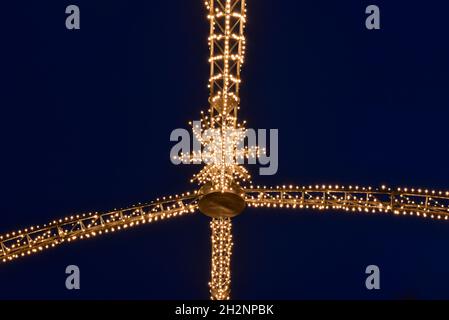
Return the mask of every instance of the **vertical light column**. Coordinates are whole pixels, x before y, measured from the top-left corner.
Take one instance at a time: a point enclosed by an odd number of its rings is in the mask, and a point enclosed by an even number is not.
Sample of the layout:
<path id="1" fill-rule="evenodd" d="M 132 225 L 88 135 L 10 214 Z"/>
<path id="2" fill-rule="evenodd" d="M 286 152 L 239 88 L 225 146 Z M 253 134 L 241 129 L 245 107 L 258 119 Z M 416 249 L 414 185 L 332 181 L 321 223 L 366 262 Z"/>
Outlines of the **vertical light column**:
<path id="1" fill-rule="evenodd" d="M 210 34 L 209 38 L 210 56 L 209 62 L 211 67 L 209 83 L 210 93 L 210 126 L 216 128 L 228 126 L 236 128 L 237 120 L 237 112 L 240 104 L 239 89 L 241 81 L 240 76 L 245 54 L 245 41 L 244 32 L 246 20 L 246 0 L 208 0 L 206 4 L 208 11 L 208 18 L 210 21 Z"/>
<path id="2" fill-rule="evenodd" d="M 246 0 L 207 0 L 206 5 L 210 22 L 210 34 L 208 39 L 210 50 L 210 77 L 209 81 L 210 95 L 209 99 L 210 107 L 210 118 L 206 127 L 220 130 L 220 145 L 218 154 L 220 155 L 218 171 L 214 180 L 217 182 L 215 186 L 223 191 L 227 190 L 232 183 L 229 172 L 232 171 L 226 160 L 232 158 L 235 150 L 229 150 L 230 143 L 235 148 L 228 133 L 237 128 L 237 116 L 240 103 L 239 92 L 241 67 L 244 61 L 245 47 L 244 31 L 246 20 Z"/>
<path id="3" fill-rule="evenodd" d="M 216 219 L 212 219 L 210 224 L 211 230 L 212 258 L 211 268 L 211 280 L 209 284 L 211 296 L 212 300 L 230 300 L 231 273 L 230 266 L 233 245 L 232 238 L 232 223 L 230 218 L 218 218 Z"/>

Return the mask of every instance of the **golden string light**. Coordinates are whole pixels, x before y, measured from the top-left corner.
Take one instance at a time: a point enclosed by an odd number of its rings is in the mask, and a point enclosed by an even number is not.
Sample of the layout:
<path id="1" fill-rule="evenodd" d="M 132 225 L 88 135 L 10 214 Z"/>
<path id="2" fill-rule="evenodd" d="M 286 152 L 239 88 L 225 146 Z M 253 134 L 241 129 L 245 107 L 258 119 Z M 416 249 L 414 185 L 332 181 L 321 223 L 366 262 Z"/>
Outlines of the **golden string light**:
<path id="1" fill-rule="evenodd" d="M 89 239 L 102 235 L 128 229 L 142 225 L 176 217 L 195 212 L 197 208 L 198 198 L 197 192 L 177 196 L 159 199 L 149 204 L 134 206 L 130 208 L 116 210 L 102 214 L 94 213 L 75 215 L 56 220 L 42 226 L 34 226 L 8 233 L 0 237 L 0 262 L 6 262 L 51 248 L 64 243 L 69 243 L 76 240 Z"/>
<path id="2" fill-rule="evenodd" d="M 235 181 L 246 181 L 250 179 L 248 172 L 234 160 L 240 157 L 236 152 L 237 147 L 244 136 L 245 131 L 237 122 L 237 116 L 240 102 L 239 95 L 241 68 L 243 64 L 246 47 L 244 32 L 246 20 L 246 0 L 228 0 L 222 1 L 210 0 L 205 2 L 210 23 L 209 47 L 210 51 L 210 77 L 209 81 L 210 95 L 209 99 L 210 105 L 210 111 L 205 126 L 211 129 L 218 129 L 218 137 L 216 136 L 209 143 L 212 147 L 211 153 L 214 160 L 193 178 L 200 183 L 211 182 L 214 187 L 224 192 L 230 189 Z"/>
<path id="3" fill-rule="evenodd" d="M 209 284 L 211 296 L 212 300 L 230 300 L 231 269 L 230 266 L 233 245 L 232 238 L 232 223 L 230 218 L 219 218 L 217 219 L 212 219 L 210 224 L 211 230 L 212 258 L 211 263 L 212 268 L 211 273 L 211 280 Z"/>
<path id="4" fill-rule="evenodd" d="M 258 186 L 245 189 L 245 199 L 249 207 L 261 207 L 320 210 L 333 210 L 360 213 L 392 213 L 396 215 L 407 215 L 442 220 L 449 220 L 449 192 L 424 190 L 412 188 L 400 188 L 394 189 L 383 186 L 379 188 L 368 187 L 331 185 L 297 186 L 279 186 L 272 188 Z"/>

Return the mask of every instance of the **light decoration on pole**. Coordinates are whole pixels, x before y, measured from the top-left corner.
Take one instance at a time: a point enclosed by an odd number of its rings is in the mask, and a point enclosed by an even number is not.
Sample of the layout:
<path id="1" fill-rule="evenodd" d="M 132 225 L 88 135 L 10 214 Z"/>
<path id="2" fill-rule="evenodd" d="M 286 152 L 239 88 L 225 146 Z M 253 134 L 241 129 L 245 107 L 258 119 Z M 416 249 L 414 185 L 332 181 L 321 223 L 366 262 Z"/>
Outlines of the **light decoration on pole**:
<path id="1" fill-rule="evenodd" d="M 219 190 L 223 192 L 230 190 L 233 184 L 249 183 L 251 179 L 249 172 L 242 164 L 247 160 L 255 159 L 265 154 L 266 149 L 255 146 L 245 146 L 246 129 L 238 123 L 236 128 L 230 127 L 226 129 L 218 128 L 210 128 L 210 123 L 206 117 L 200 121 L 200 124 L 192 124 L 195 137 L 202 147 L 201 150 L 194 151 L 191 153 L 182 153 L 178 156 L 174 156 L 174 160 L 180 160 L 184 164 L 188 163 L 195 164 L 204 163 L 205 167 L 197 174 L 193 178 L 190 182 L 198 182 L 199 185 L 210 183 L 215 190 Z"/>
<path id="2" fill-rule="evenodd" d="M 211 140 L 201 141 L 212 146 L 209 153 L 212 161 L 203 168 L 194 178 L 201 184 L 210 183 L 213 189 L 224 193 L 233 189 L 233 185 L 250 180 L 247 170 L 238 164 L 239 159 L 253 156 L 260 151 L 256 149 L 238 149 L 239 145 L 245 137 L 245 131 L 237 121 L 238 111 L 240 107 L 239 91 L 241 80 L 240 75 L 246 48 L 244 32 L 246 20 L 246 0 L 208 0 L 205 5 L 209 13 L 208 17 L 210 24 L 209 46 L 210 50 L 210 75 L 209 84 L 210 94 L 209 101 L 210 105 L 209 120 L 206 124 L 206 128 L 219 130 Z M 210 287 L 212 299 L 221 300 L 229 299 L 230 289 L 230 263 L 232 247 L 231 219 L 222 217 L 213 219 L 211 223 L 212 231 L 212 266 Z"/>

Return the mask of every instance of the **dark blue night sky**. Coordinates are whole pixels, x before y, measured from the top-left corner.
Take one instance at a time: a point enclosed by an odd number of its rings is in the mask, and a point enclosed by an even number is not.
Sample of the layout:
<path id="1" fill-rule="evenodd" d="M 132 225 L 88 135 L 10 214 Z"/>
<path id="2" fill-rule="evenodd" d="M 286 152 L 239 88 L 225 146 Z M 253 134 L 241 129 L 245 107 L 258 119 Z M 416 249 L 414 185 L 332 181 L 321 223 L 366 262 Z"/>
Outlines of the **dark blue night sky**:
<path id="1" fill-rule="evenodd" d="M 0 29 L 1 40 L 0 139 L 0 233 L 76 213 L 103 211 L 194 189 L 189 180 L 199 167 L 172 165 L 169 158 L 171 131 L 199 118 L 199 112 L 207 107 L 208 51 L 207 43 L 208 25 L 203 0 L 128 0 L 24 1 L 9 1 L 1 4 Z M 253 166 L 254 180 L 262 184 L 344 184 L 404 186 L 449 190 L 449 49 L 447 17 L 449 5 L 437 0 L 421 1 L 248 0 L 247 59 L 243 73 L 241 118 L 252 128 L 280 129 L 279 174 L 260 178 Z M 393 216 L 250 209 L 234 221 L 233 299 L 449 299 L 449 223 Z M 65 246 L 0 267 L 0 299 L 208 299 L 209 261 L 210 251 L 208 218 L 198 214 Z M 81 8 L 81 31 L 68 31 L 65 27 L 65 7 L 73 3 Z M 368 31 L 365 27 L 365 7 L 374 3 L 380 7 L 382 30 Z M 74 264 L 81 268 L 81 291 L 65 290 L 65 266 Z M 365 287 L 365 268 L 372 263 L 381 269 L 381 291 L 368 291 Z"/>

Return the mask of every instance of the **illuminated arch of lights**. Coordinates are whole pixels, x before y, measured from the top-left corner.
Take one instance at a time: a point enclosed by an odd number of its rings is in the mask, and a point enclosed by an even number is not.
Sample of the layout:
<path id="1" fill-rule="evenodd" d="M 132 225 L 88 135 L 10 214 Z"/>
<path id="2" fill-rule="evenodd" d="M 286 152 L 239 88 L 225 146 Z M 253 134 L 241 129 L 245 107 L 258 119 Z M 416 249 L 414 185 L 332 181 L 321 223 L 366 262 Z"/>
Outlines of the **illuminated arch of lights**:
<path id="1" fill-rule="evenodd" d="M 204 168 L 191 180 L 198 183 L 200 188 L 194 192 L 157 199 L 151 203 L 103 213 L 92 213 L 72 216 L 52 221 L 46 224 L 30 227 L 0 236 L 0 261 L 5 262 L 41 252 L 66 243 L 130 229 L 135 227 L 192 214 L 199 210 L 211 218 L 211 279 L 209 283 L 211 299 L 225 300 L 230 298 L 231 284 L 232 218 L 240 214 L 245 206 L 258 208 L 262 207 L 329 211 L 334 210 L 352 213 L 408 215 L 431 219 L 448 220 L 449 212 L 449 192 L 421 189 L 398 188 L 394 189 L 383 186 L 378 188 L 354 186 L 328 185 L 298 186 L 293 185 L 272 187 L 252 185 L 248 171 L 237 161 L 242 157 L 254 157 L 264 150 L 239 149 L 239 145 L 245 134 L 244 123 L 237 122 L 240 100 L 241 70 L 244 60 L 246 47 L 244 33 L 247 13 L 245 0 L 206 0 L 206 5 L 210 27 L 210 34 L 208 40 L 210 51 L 209 110 L 202 114 L 201 127 L 193 130 L 215 129 L 216 134 L 200 141 L 209 146 L 209 151 L 199 159 L 197 154 L 179 155 L 184 161 L 204 160 Z"/>

